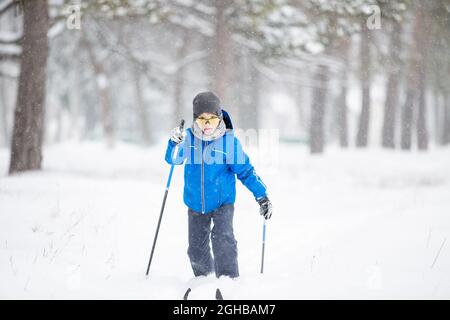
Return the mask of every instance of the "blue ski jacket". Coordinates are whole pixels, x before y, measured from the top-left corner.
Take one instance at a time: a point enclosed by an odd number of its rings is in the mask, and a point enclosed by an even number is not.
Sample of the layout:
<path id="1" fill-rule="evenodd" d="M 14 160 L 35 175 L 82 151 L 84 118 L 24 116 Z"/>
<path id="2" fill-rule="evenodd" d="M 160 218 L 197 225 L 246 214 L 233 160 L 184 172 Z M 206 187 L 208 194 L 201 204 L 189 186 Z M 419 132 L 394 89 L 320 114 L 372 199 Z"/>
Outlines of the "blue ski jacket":
<path id="1" fill-rule="evenodd" d="M 194 211 L 207 214 L 226 204 L 234 204 L 236 197 L 236 176 L 253 194 L 256 200 L 266 195 L 267 187 L 256 173 L 247 155 L 243 150 L 240 142 L 234 133 L 230 118 L 227 112 L 223 110 L 224 119 L 227 129 L 225 135 L 213 141 L 204 141 L 194 136 L 190 127 L 186 132 L 185 140 L 177 146 L 175 142 L 169 139 L 165 157 L 166 163 L 178 165 L 185 163 L 184 172 L 184 203 Z"/>

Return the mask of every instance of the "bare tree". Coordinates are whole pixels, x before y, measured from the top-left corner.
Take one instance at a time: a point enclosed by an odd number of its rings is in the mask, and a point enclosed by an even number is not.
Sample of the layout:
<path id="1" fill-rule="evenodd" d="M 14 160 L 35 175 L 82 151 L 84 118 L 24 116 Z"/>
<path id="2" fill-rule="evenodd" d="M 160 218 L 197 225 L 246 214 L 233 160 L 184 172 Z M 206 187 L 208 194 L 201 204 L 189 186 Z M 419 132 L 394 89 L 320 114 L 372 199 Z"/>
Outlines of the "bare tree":
<path id="1" fill-rule="evenodd" d="M 325 108 L 327 92 L 327 88 L 329 75 L 328 67 L 324 65 L 318 65 L 315 75 L 315 85 L 313 93 L 311 110 L 310 133 L 310 152 L 313 154 L 318 153 L 322 153 L 324 149 L 325 138 L 324 129 Z"/>
<path id="2" fill-rule="evenodd" d="M 73 58 L 72 64 L 73 68 L 69 71 L 70 83 L 70 90 L 68 90 L 68 96 L 69 108 L 71 116 L 71 122 L 69 132 L 69 137 L 79 140 L 81 136 L 80 114 L 81 116 L 80 103 L 81 98 L 80 81 L 80 72 L 81 66 L 78 58 Z M 76 42 L 79 43 L 79 41 Z"/>
<path id="3" fill-rule="evenodd" d="M 340 43 L 337 49 L 338 50 L 338 54 L 341 58 L 343 62 L 344 68 L 341 72 L 341 89 L 338 100 L 337 105 L 337 119 L 339 140 L 340 146 L 344 148 L 348 147 L 348 112 L 347 103 L 348 81 L 348 72 L 347 67 L 349 64 L 349 60 L 350 38 L 344 38 Z"/>
<path id="4" fill-rule="evenodd" d="M 426 36 L 427 30 L 430 30 L 429 9 L 427 5 L 424 6 L 426 7 L 421 9 L 421 13 L 422 25 L 417 36 L 419 53 L 418 78 L 418 87 L 417 89 L 419 97 L 418 101 L 417 128 L 417 141 L 419 150 L 428 150 L 429 136 L 427 127 L 426 112 L 427 105 L 426 103 L 427 99 L 426 98 L 427 84 L 426 80 L 427 74 L 427 68 L 426 64 L 428 48 L 430 44 L 429 37 Z"/>
<path id="5" fill-rule="evenodd" d="M 1 143 L 9 144 L 10 139 L 9 136 L 10 135 L 9 130 L 9 123 L 8 119 L 9 109 L 9 104 L 6 87 L 6 83 L 5 79 L 0 79 L 0 108 L 1 112 L 0 117 L 1 117 L 2 135 L 3 139 Z"/>
<path id="6" fill-rule="evenodd" d="M 185 82 L 186 66 L 182 65 L 177 68 L 174 77 L 174 112 L 176 116 L 174 119 L 174 125 L 178 125 L 180 120 L 184 113 L 184 98 L 183 94 L 184 92 Z M 176 57 L 178 62 L 182 61 L 182 59 L 186 57 L 189 47 L 190 43 L 192 39 L 191 32 L 187 30 L 183 30 L 182 34 L 182 38 L 177 50 Z"/>
<path id="7" fill-rule="evenodd" d="M 112 105 L 109 90 L 108 78 L 103 61 L 102 61 L 97 57 L 92 44 L 88 38 L 83 33 L 82 38 L 82 43 L 86 50 L 88 54 L 89 59 L 94 71 L 95 77 L 95 82 L 99 95 L 100 102 L 101 108 L 101 121 L 103 129 L 104 136 L 108 147 L 114 147 L 114 127 L 112 111 Z"/>
<path id="8" fill-rule="evenodd" d="M 212 65 L 210 69 L 212 80 L 212 88 L 226 104 L 228 100 L 228 90 L 232 67 L 232 46 L 231 33 L 226 12 L 232 3 L 232 0 L 223 0 L 219 1 L 215 0 L 215 35 L 212 40 L 213 45 L 212 54 Z"/>
<path id="9" fill-rule="evenodd" d="M 22 171 L 31 170 L 37 170 L 41 169 L 42 156 L 42 145 L 44 125 L 43 119 L 45 99 L 46 79 L 46 69 L 48 53 L 48 40 L 47 35 L 49 24 L 48 4 L 47 0 L 35 0 L 33 1 L 23 1 L 23 34 L 22 43 L 21 66 L 17 99 L 14 117 L 14 124 L 11 148 L 11 156 L 9 172 L 11 174 Z"/>
<path id="10" fill-rule="evenodd" d="M 406 98 L 405 103 L 402 110 L 401 129 L 401 147 L 403 150 L 407 150 L 411 149 L 412 139 L 412 133 L 413 115 L 415 95 L 416 91 L 414 87 L 416 87 L 416 83 L 417 81 L 414 75 L 409 70 L 407 77 L 407 81 Z"/>
<path id="11" fill-rule="evenodd" d="M 245 113 L 249 115 L 248 123 L 248 127 L 256 130 L 259 128 L 260 108 L 260 95 L 261 77 L 257 69 L 250 59 L 249 72 L 249 103 Z"/>
<path id="12" fill-rule="evenodd" d="M 444 110 L 443 115 L 443 122 L 442 139 L 442 143 L 445 145 L 450 144 L 450 95 L 446 92 L 443 96 L 443 106 Z"/>
<path id="13" fill-rule="evenodd" d="M 419 98 L 419 110 L 418 118 L 420 122 L 419 134 L 424 135 L 425 118 L 424 110 L 425 106 L 425 69 L 424 50 L 426 34 L 424 27 L 425 10 L 420 6 L 416 6 L 415 11 L 415 20 L 411 46 L 409 51 L 410 53 L 407 77 L 407 83 L 406 100 L 402 112 L 402 120 L 401 147 L 403 150 L 407 150 L 411 149 L 412 143 L 412 132 L 414 113 L 416 105 L 415 101 Z M 424 140 L 424 136 L 420 137 Z"/>
<path id="14" fill-rule="evenodd" d="M 252 58 L 248 51 L 236 57 L 236 65 L 234 79 L 235 77 L 235 90 L 237 98 L 235 104 L 238 105 L 241 110 L 245 110 L 245 112 L 240 113 L 238 118 L 239 126 L 244 129 L 258 129 L 259 125 L 259 109 L 260 105 L 259 101 L 260 93 L 260 84 L 261 82 L 260 75 L 255 65 L 253 56 Z"/>
<path id="15" fill-rule="evenodd" d="M 397 106 L 399 103 L 399 92 L 401 69 L 402 33 L 402 27 L 401 23 L 393 21 L 392 24 L 392 29 L 390 43 L 390 52 L 388 78 L 386 90 L 386 97 L 384 109 L 384 116 L 382 132 L 382 146 L 388 148 L 395 148 L 395 130 L 397 114 Z"/>
<path id="16" fill-rule="evenodd" d="M 142 84 L 142 79 L 141 70 L 137 64 L 133 64 L 133 73 L 135 89 L 136 99 L 136 107 L 137 111 L 136 113 L 140 127 L 142 141 L 144 145 L 148 146 L 152 142 L 149 123 L 149 118 L 144 99 L 143 95 Z"/>
<path id="17" fill-rule="evenodd" d="M 426 122 L 426 84 L 425 80 L 426 74 L 424 64 L 423 66 L 423 62 L 421 68 L 419 75 L 418 91 L 419 97 L 418 104 L 417 127 L 417 134 L 418 150 L 428 150 L 428 132 Z"/>
<path id="18" fill-rule="evenodd" d="M 370 36 L 370 32 L 365 23 L 362 26 L 361 38 L 360 47 L 360 72 L 362 91 L 361 111 L 359 121 L 356 143 L 356 147 L 366 147 L 368 143 L 369 128 L 370 120 L 371 96 L 370 98 L 371 84 L 371 59 Z"/>

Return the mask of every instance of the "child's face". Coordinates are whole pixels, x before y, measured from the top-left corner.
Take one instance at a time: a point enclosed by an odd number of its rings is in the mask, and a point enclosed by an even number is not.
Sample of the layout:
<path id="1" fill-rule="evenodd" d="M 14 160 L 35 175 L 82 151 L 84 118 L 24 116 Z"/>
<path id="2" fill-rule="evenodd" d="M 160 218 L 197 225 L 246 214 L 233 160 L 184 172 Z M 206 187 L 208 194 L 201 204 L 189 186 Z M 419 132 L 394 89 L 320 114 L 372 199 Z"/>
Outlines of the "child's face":
<path id="1" fill-rule="evenodd" d="M 196 120 L 197 123 L 202 130 L 204 135 L 211 135 L 215 130 L 218 126 L 220 122 L 220 118 L 216 115 L 211 113 L 202 113 Z"/>

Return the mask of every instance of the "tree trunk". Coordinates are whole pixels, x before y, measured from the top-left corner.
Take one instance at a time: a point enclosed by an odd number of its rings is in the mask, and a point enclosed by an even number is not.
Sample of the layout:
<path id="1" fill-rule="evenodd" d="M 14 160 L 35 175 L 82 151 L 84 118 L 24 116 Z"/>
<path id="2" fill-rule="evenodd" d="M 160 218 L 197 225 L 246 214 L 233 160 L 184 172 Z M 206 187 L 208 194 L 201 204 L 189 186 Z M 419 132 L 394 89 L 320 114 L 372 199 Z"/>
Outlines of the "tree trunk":
<path id="1" fill-rule="evenodd" d="M 228 88 L 230 85 L 230 77 L 232 69 L 232 63 L 231 59 L 232 55 L 231 33 L 230 32 L 226 15 L 226 11 L 230 5 L 231 1 L 229 0 L 216 0 L 215 28 L 215 36 L 213 40 L 213 53 L 212 66 L 210 71 L 211 73 L 213 90 L 220 98 L 225 105 L 229 102 L 228 92 Z"/>
<path id="2" fill-rule="evenodd" d="M 397 112 L 397 106 L 399 102 L 399 91 L 401 67 L 401 54 L 402 48 L 401 33 L 402 35 L 401 23 L 393 22 L 393 29 L 391 34 L 390 47 L 390 68 L 386 91 L 386 97 L 384 109 L 384 116 L 382 132 L 382 147 L 395 149 L 395 137 L 396 133 L 395 131 Z"/>
<path id="3" fill-rule="evenodd" d="M 142 82 L 140 69 L 138 65 L 134 64 L 134 69 L 133 71 L 134 75 L 134 79 L 136 99 L 136 106 L 137 110 L 136 114 L 138 117 L 138 121 L 140 125 L 141 137 L 143 144 L 146 146 L 150 145 L 152 142 L 150 131 L 149 120 L 148 113 L 145 104 L 142 92 Z"/>
<path id="4" fill-rule="evenodd" d="M 80 86 L 79 71 L 81 67 L 78 59 L 74 59 L 73 67 L 70 71 L 71 85 L 68 91 L 68 95 L 69 105 L 70 110 L 71 122 L 69 132 L 69 138 L 79 141 L 81 137 L 80 118 Z"/>
<path id="5" fill-rule="evenodd" d="M 426 95 L 427 90 L 426 85 L 426 80 L 427 66 L 426 68 L 427 51 L 430 43 L 426 33 L 430 30 L 430 22 L 429 9 L 426 4 L 424 8 L 419 8 L 420 12 L 419 27 L 415 38 L 417 42 L 417 47 L 419 50 L 419 63 L 417 67 L 418 77 L 418 87 L 417 89 L 419 97 L 418 105 L 417 126 L 417 134 L 418 150 L 428 150 L 429 136 L 427 127 L 426 112 L 427 107 L 426 102 L 427 102 Z"/>
<path id="6" fill-rule="evenodd" d="M 295 88 L 292 89 L 293 92 L 295 92 L 295 99 L 298 112 L 298 122 L 300 129 L 301 133 L 304 134 L 308 129 L 308 125 L 307 121 L 308 121 L 306 113 L 307 113 L 307 110 L 305 110 L 305 97 L 304 92 L 305 88 L 303 84 L 294 84 Z"/>
<path id="7" fill-rule="evenodd" d="M 404 106 L 402 111 L 401 134 L 401 147 L 403 150 L 407 150 L 411 149 L 412 139 L 412 125 L 413 121 L 414 101 L 416 97 L 416 90 L 408 87 L 406 94 L 406 98 Z M 408 86 L 414 86 L 415 79 L 410 78 L 408 82 Z"/>
<path id="8" fill-rule="evenodd" d="M 412 145 L 412 130 L 415 107 L 416 106 L 414 102 L 418 99 L 422 99 L 419 88 L 423 85 L 420 83 L 422 80 L 421 74 L 423 71 L 425 60 L 424 62 L 423 51 L 424 39 L 426 30 L 423 30 L 424 25 L 423 21 L 424 17 L 424 9 L 419 7 L 416 8 L 415 23 L 413 33 L 413 39 L 411 47 L 409 48 L 410 56 L 407 77 L 407 82 L 406 101 L 403 109 L 402 116 L 401 148 L 404 150 L 410 150 Z"/>
<path id="9" fill-rule="evenodd" d="M 239 85 L 236 88 L 238 99 L 236 103 L 242 111 L 239 118 L 239 126 L 244 129 L 250 129 L 257 130 L 259 126 L 259 96 L 260 76 L 257 69 L 255 67 L 252 62 L 252 57 L 246 53 L 237 58 L 237 63 L 239 64 L 239 68 L 237 68 L 236 81 Z"/>
<path id="10" fill-rule="evenodd" d="M 418 111 L 417 122 L 417 134 L 418 150 L 428 150 L 428 132 L 426 124 L 426 92 L 425 73 L 424 66 L 422 61 L 421 72 L 420 70 L 418 91 L 419 97 Z"/>
<path id="11" fill-rule="evenodd" d="M 443 130 L 442 139 L 443 145 L 447 145 L 450 144 L 450 94 L 446 92 L 443 96 L 443 111 L 444 109 L 443 116 Z"/>
<path id="12" fill-rule="evenodd" d="M 99 89 L 101 105 L 101 118 L 102 122 L 107 146 L 111 149 L 114 145 L 114 129 L 112 109 L 112 105 L 110 97 L 108 90 L 109 85 L 108 80 L 105 73 L 102 72 L 102 70 L 97 70 L 96 81 L 98 89 Z"/>
<path id="13" fill-rule="evenodd" d="M 94 71 L 95 77 L 95 82 L 99 93 L 101 108 L 101 122 L 103 127 L 103 131 L 107 146 L 111 149 L 114 145 L 114 127 L 112 111 L 112 107 L 111 100 L 109 92 L 109 79 L 106 73 L 103 63 L 99 61 L 89 40 L 84 35 L 82 42 L 87 50 L 88 56 Z"/>
<path id="14" fill-rule="evenodd" d="M 347 104 L 348 80 L 348 74 L 347 67 L 349 63 L 349 59 L 350 39 L 347 38 L 343 40 L 338 49 L 338 53 L 341 57 L 342 62 L 344 66 L 343 70 L 341 72 L 341 91 L 337 103 L 337 116 L 338 130 L 339 140 L 340 146 L 344 148 L 348 147 L 348 112 Z"/>
<path id="15" fill-rule="evenodd" d="M 185 76 L 185 67 L 181 65 L 177 70 L 175 74 L 174 83 L 174 112 L 175 116 L 173 120 L 173 126 L 178 126 L 180 122 L 184 115 L 184 110 L 185 102 L 184 98 Z M 182 43 L 178 49 L 177 54 L 177 61 L 180 61 L 185 58 L 188 50 L 191 39 L 190 31 L 183 32 L 183 38 Z"/>
<path id="16" fill-rule="evenodd" d="M 444 119 L 442 118 L 443 116 L 443 112 L 441 104 L 440 97 L 438 91 L 436 87 L 434 87 L 433 90 L 432 95 L 433 115 L 434 137 L 437 145 L 438 144 L 442 144 L 442 135 L 443 123 Z"/>
<path id="17" fill-rule="evenodd" d="M 360 48 L 360 70 L 361 74 L 362 96 L 362 101 L 361 110 L 358 129 L 356 143 L 356 147 L 366 147 L 368 143 L 368 136 L 369 132 L 371 100 L 370 101 L 371 79 L 371 71 L 370 32 L 365 24 L 363 24 L 362 28 Z"/>
<path id="18" fill-rule="evenodd" d="M 250 74 L 250 97 L 249 104 L 248 108 L 245 113 L 248 113 L 249 117 L 248 116 L 248 121 L 250 129 L 259 130 L 259 121 L 260 99 L 260 92 L 261 78 L 259 73 L 255 66 L 251 62 L 251 58 L 249 62 Z"/>
<path id="19" fill-rule="evenodd" d="M 23 19 L 24 27 L 22 44 L 21 67 L 17 99 L 14 117 L 14 124 L 11 148 L 11 157 L 9 171 L 10 174 L 17 172 L 29 170 L 40 170 L 42 159 L 42 147 L 44 124 L 44 111 L 46 83 L 46 69 L 48 53 L 48 42 L 47 35 L 49 24 L 48 4 L 47 0 L 35 0 L 33 1 L 22 1 L 24 18 Z"/>
<path id="20" fill-rule="evenodd" d="M 315 76 L 315 83 L 316 87 L 314 88 L 311 112 L 310 133 L 310 152 L 313 154 L 318 153 L 322 153 L 324 149 L 324 144 L 325 140 L 324 129 L 325 105 L 326 101 L 328 78 L 328 68 L 325 66 L 318 66 Z"/>
<path id="21" fill-rule="evenodd" d="M 5 79 L 0 79 L 0 99 L 1 119 L 2 133 L 3 139 L 0 143 L 6 145 L 8 145 L 10 140 L 9 135 L 9 123 L 8 119 L 9 109 L 9 103 L 7 95 L 6 84 L 7 86 Z"/>
<path id="22" fill-rule="evenodd" d="M 63 108 L 59 102 L 60 100 L 59 98 L 56 104 L 51 102 L 51 103 L 47 105 L 51 107 L 46 110 L 51 109 L 55 110 L 56 122 L 56 128 L 53 139 L 54 142 L 59 143 L 62 141 L 63 123 Z"/>
<path id="23" fill-rule="evenodd" d="M 347 148 L 348 146 L 348 128 L 347 105 L 346 101 L 347 97 L 347 86 L 346 84 L 342 86 L 340 95 L 339 95 L 337 115 L 338 120 L 338 124 L 339 142 L 341 147 L 343 148 Z"/>

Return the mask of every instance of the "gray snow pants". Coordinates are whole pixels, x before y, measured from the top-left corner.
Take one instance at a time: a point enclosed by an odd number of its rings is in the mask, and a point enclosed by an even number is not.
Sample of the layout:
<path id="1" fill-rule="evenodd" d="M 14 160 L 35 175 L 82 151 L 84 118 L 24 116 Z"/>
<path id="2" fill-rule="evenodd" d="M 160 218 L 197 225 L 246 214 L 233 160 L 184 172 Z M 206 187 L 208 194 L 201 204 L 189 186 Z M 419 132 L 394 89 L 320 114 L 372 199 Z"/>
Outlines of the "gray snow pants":
<path id="1" fill-rule="evenodd" d="M 195 276 L 205 276 L 215 271 L 216 277 L 227 276 L 234 278 L 239 276 L 237 258 L 237 242 L 234 237 L 233 228 L 234 204 L 226 204 L 210 213 L 204 214 L 188 209 L 189 245 L 188 250 L 188 254 L 193 271 Z M 210 240 L 211 238 L 213 257 L 211 254 Z M 211 222 L 213 222 L 213 226 L 211 230 Z"/>

